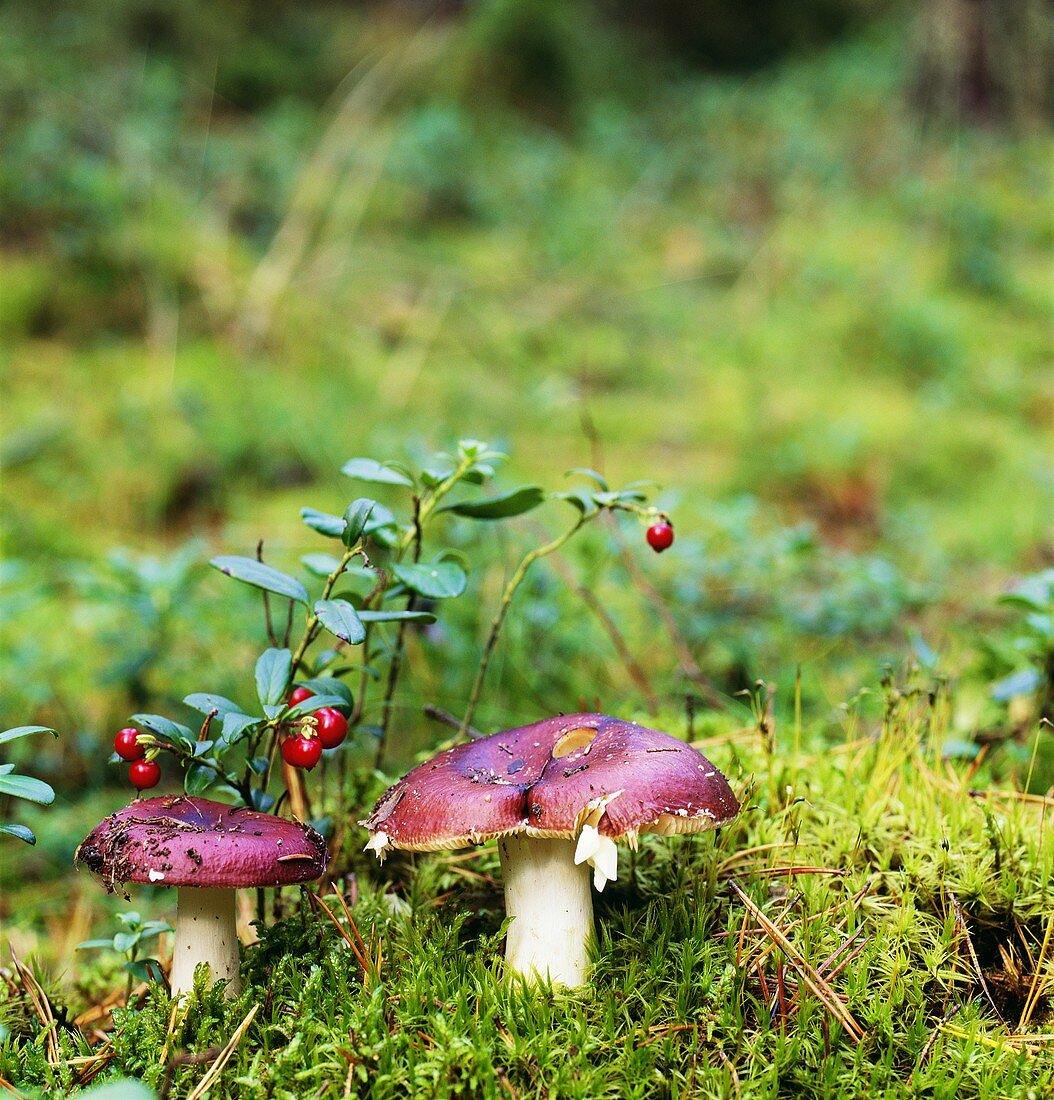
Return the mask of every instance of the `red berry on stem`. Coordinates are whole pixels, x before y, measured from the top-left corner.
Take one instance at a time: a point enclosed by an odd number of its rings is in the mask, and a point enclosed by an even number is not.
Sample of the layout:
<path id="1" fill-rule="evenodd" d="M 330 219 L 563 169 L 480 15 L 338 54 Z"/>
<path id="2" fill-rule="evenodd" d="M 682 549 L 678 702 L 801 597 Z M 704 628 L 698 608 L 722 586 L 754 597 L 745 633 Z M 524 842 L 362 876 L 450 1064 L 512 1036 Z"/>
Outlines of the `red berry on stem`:
<path id="1" fill-rule="evenodd" d="M 294 706 L 312 697 L 316 694 L 313 690 L 304 686 L 299 686 L 294 689 L 289 698 L 289 705 Z"/>
<path id="2" fill-rule="evenodd" d="M 347 719 L 336 709 L 329 707 L 324 707 L 315 712 L 317 736 L 323 747 L 327 749 L 335 748 L 344 741 L 348 726 Z"/>
<path id="3" fill-rule="evenodd" d="M 114 740 L 114 751 L 126 761 L 134 761 L 141 760 L 145 754 L 145 749 L 138 743 L 139 731 L 133 728 L 124 728 L 117 733 Z"/>
<path id="4" fill-rule="evenodd" d="M 674 531 L 672 525 L 667 521 L 662 521 L 651 526 L 647 531 L 646 537 L 649 545 L 655 552 L 660 553 L 671 546 L 674 540 Z"/>
<path id="5" fill-rule="evenodd" d="M 154 761 L 139 760 L 132 763 L 129 768 L 129 778 L 133 785 L 140 790 L 151 788 L 157 785 L 161 777 L 161 770 L 159 765 Z"/>
<path id="6" fill-rule="evenodd" d="M 283 760 L 292 767 L 310 769 L 316 765 L 321 757 L 323 748 L 321 741 L 314 737 L 297 736 L 288 738 L 282 743 L 281 749 Z"/>

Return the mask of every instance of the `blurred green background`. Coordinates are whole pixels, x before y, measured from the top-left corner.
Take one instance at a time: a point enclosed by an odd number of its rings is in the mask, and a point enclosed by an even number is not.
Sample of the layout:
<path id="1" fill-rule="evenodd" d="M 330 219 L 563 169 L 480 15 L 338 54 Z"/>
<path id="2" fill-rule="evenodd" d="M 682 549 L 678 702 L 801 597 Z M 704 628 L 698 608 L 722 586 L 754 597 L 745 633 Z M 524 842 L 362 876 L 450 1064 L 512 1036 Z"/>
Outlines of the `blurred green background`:
<path id="1" fill-rule="evenodd" d="M 678 527 L 675 549 L 656 559 L 633 528 L 624 534 L 709 679 L 731 700 L 758 677 L 777 684 L 777 709 L 790 710 L 799 666 L 804 704 L 821 723 L 856 689 L 907 657 L 978 684 L 959 722 L 965 735 L 1002 721 L 1014 692 L 993 698 L 991 682 L 1043 664 L 1046 645 L 1016 610 L 993 606 L 1000 591 L 1054 563 L 1050 24 L 1040 3 L 992 4 L 989 23 L 962 24 L 974 4 L 844 0 L 660 3 L 487 0 L 464 4 L 83 0 L 75 4 L 6 3 L 0 11 L 0 339 L 2 343 L 3 641 L 0 722 L 55 725 L 62 740 L 29 747 L 36 772 L 58 786 L 72 835 L 81 794 L 118 781 L 104 762 L 113 730 L 133 708 L 175 713 L 188 690 L 245 693 L 264 635 L 256 601 L 200 566 L 212 552 L 251 553 L 259 537 L 282 567 L 320 546 L 297 518 L 302 503 L 337 512 L 357 491 L 337 471 L 347 457 L 428 453 L 468 434 L 509 449 L 511 480 L 562 488 L 567 467 L 600 464 L 614 482 L 653 478 Z M 664 705 L 678 710 L 689 692 L 668 636 L 628 577 L 618 543 L 598 532 L 566 558 L 566 574 L 539 568 L 517 608 L 479 716 L 488 730 L 580 705 L 639 712 L 644 704 L 604 630 L 573 589 L 584 583 L 605 602 Z M 419 718 L 422 700 L 459 712 L 508 565 L 566 518 L 553 503 L 519 522 L 513 537 L 482 530 L 461 548 L 483 567 L 418 649 L 401 731 L 403 760 L 438 735 Z M 19 858 L 66 860 L 68 837 Z M 118 796 L 113 789 L 82 812 L 85 823 Z"/>

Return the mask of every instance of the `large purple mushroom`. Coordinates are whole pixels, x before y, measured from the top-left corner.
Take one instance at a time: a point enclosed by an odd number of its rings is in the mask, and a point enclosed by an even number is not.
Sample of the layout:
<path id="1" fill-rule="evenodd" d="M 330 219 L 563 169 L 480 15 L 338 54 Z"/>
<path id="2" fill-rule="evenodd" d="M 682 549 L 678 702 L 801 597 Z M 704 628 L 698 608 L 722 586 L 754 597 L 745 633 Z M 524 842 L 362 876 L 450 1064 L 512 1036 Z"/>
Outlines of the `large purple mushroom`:
<path id="1" fill-rule="evenodd" d="M 573 987 L 585 980 L 593 918 L 588 865 L 597 891 L 617 876 L 618 840 L 634 848 L 641 833 L 695 833 L 716 828 L 735 819 L 740 807 L 725 777 L 698 751 L 672 736 L 601 714 L 575 714 L 542 721 L 453 747 L 409 772 L 383 795 L 364 825 L 371 833 L 367 848 L 382 858 L 388 848 L 430 851 L 457 849 L 498 837 L 507 912 L 511 917 L 505 958 L 511 971 Z"/>
<path id="2" fill-rule="evenodd" d="M 226 980 L 229 996 L 239 992 L 239 943 L 236 930 L 235 893 L 238 888 L 283 886 L 314 880 L 324 872 L 329 857 L 323 837 L 314 829 L 292 821 L 195 797 L 181 796 L 139 800 L 105 818 L 78 847 L 74 861 L 88 867 L 110 892 L 126 881 L 177 887 L 177 912 L 171 986 L 177 996 L 191 991 L 196 965 L 207 963 L 215 980 Z"/>

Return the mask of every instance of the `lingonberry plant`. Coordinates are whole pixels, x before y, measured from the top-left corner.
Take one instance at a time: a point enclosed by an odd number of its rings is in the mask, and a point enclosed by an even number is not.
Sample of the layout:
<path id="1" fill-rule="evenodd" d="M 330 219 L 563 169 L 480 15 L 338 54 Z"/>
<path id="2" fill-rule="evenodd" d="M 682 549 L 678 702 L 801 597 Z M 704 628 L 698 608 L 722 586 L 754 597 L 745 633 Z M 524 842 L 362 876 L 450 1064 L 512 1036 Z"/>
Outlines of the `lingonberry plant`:
<path id="1" fill-rule="evenodd" d="M 43 781 L 30 776 L 16 774 L 12 763 L 0 764 L 0 798 L 6 796 L 23 799 L 43 805 L 49 805 L 54 801 L 55 793 L 52 787 Z M 54 730 L 44 726 L 20 726 L 0 732 L 0 746 L 37 733 L 50 733 L 57 736 Z M 15 823 L 0 823 L 0 834 L 10 835 L 30 844 L 36 844 L 36 838 L 32 831 L 24 825 Z"/>
<path id="2" fill-rule="evenodd" d="M 131 762 L 129 779 L 140 790 L 155 786 L 160 778 L 159 756 L 166 754 L 182 765 L 184 789 L 193 795 L 215 792 L 261 811 L 277 810 L 286 796 L 296 817 L 311 817 L 302 775 L 350 736 L 360 745 L 372 734 L 376 766 L 382 766 L 406 651 L 408 624 L 435 622 L 437 605 L 461 595 L 469 582 L 463 555 L 433 543 L 433 533 L 440 518 L 496 523 L 523 515 L 550 499 L 571 505 L 573 522 L 557 538 L 528 552 L 510 578 L 493 619 L 460 728 L 469 731 L 488 665 L 514 594 L 533 562 L 560 549 L 587 524 L 606 512 L 631 512 L 644 524 L 669 524 L 664 514 L 648 506 L 644 482 L 613 491 L 596 471 L 577 469 L 569 473 L 588 479 L 589 487 L 548 494 L 533 484 L 486 497 L 478 492 L 508 456 L 477 440 L 462 440 L 452 454 L 439 453 L 419 467 L 358 457 L 343 465 L 344 475 L 406 497 L 401 515 L 372 498 L 356 498 L 339 516 L 305 506 L 300 517 L 311 530 L 337 544 L 334 552 L 312 552 L 301 561 L 318 593 L 313 596 L 302 580 L 265 562 L 262 542 L 254 557 L 221 555 L 210 562 L 220 572 L 261 592 L 269 645 L 255 666 L 256 702 L 249 707 L 207 691 L 186 696 L 184 703 L 204 716 L 198 730 L 158 714 L 139 713 L 116 735 L 114 760 Z M 280 768 L 286 793 L 271 794 L 276 769 Z M 294 630 L 298 608 L 302 617 L 299 630 Z M 353 647 L 361 657 L 348 661 Z"/>

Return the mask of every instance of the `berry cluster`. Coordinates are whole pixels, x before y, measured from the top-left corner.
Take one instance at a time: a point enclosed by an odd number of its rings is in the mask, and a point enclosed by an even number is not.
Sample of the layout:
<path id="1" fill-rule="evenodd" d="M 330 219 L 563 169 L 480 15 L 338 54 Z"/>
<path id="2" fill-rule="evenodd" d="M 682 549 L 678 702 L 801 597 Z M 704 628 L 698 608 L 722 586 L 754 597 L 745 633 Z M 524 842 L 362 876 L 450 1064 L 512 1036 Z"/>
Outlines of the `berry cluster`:
<path id="1" fill-rule="evenodd" d="M 347 737 L 348 721 L 341 712 L 331 707 L 322 707 L 313 713 L 309 720 L 301 723 L 296 732 L 287 734 L 281 742 L 282 759 L 290 766 L 310 770 L 318 763 L 324 750 L 338 747 Z M 147 758 L 147 747 L 142 744 L 140 731 L 131 727 L 119 730 L 114 739 L 114 749 L 117 755 L 129 763 L 128 780 L 140 791 L 155 787 L 161 779 L 161 769 L 155 757 L 158 750 L 152 747 L 150 758 Z M 315 692 L 303 686 L 294 689 L 289 698 L 289 705 L 294 706 L 313 697 Z"/>
<path id="2" fill-rule="evenodd" d="M 130 762 L 129 779 L 137 789 L 142 790 L 156 786 L 161 776 L 161 769 L 155 760 L 145 760 L 146 751 L 139 741 L 139 731 L 133 728 L 123 728 L 115 735 L 114 746 L 115 752 L 123 759 Z"/>
<path id="3" fill-rule="evenodd" d="M 335 748 L 345 740 L 348 726 L 347 719 L 336 708 L 324 707 L 314 712 L 314 725 L 302 725 L 298 733 L 284 739 L 281 746 L 282 759 L 292 767 L 310 769 L 316 765 L 321 757 L 323 749 Z M 315 694 L 311 689 L 302 686 L 295 688 L 289 699 L 289 705 L 294 706 L 310 698 Z"/>

